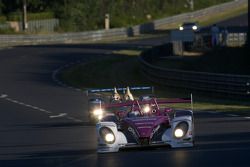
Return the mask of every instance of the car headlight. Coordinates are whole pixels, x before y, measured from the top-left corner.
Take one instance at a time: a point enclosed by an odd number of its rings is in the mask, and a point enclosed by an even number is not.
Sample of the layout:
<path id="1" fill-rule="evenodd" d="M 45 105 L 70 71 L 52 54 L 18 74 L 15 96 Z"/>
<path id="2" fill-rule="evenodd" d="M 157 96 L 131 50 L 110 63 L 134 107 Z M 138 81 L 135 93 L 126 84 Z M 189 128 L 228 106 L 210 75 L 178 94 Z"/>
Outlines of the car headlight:
<path id="1" fill-rule="evenodd" d="M 96 119 L 101 120 L 103 117 L 103 113 L 105 112 L 101 109 L 96 109 L 93 111 L 93 115 L 94 115 Z"/>
<path id="2" fill-rule="evenodd" d="M 150 110 L 151 109 L 149 105 L 147 105 L 143 107 L 143 111 L 144 113 L 148 113 Z"/>
<path id="3" fill-rule="evenodd" d="M 192 27 L 193 30 L 197 30 L 198 27 L 195 25 L 193 26 Z"/>
<path id="4" fill-rule="evenodd" d="M 176 138 L 180 138 L 184 136 L 183 135 L 184 133 L 182 129 L 175 129 L 174 134 Z"/>
<path id="5" fill-rule="evenodd" d="M 182 122 L 180 123 L 175 127 L 174 132 L 174 136 L 177 138 L 181 138 L 185 136 L 188 130 L 188 123 L 186 122 Z"/>
<path id="6" fill-rule="evenodd" d="M 103 117 L 103 115 L 99 115 L 97 116 L 98 120 L 101 120 Z"/>
<path id="7" fill-rule="evenodd" d="M 102 127 L 101 129 L 100 127 L 99 133 L 102 139 L 108 144 L 113 144 L 115 141 L 115 136 L 113 132 L 110 128 L 106 127 Z"/>
<path id="8" fill-rule="evenodd" d="M 105 141 L 111 143 L 109 142 L 113 142 L 115 138 L 113 134 L 111 133 L 109 133 L 105 135 Z"/>
<path id="9" fill-rule="evenodd" d="M 103 110 L 101 109 L 95 109 L 93 112 L 94 115 L 97 116 L 102 115 L 103 114 Z"/>
<path id="10" fill-rule="evenodd" d="M 185 29 L 181 26 L 180 25 L 179 30 L 183 30 Z"/>

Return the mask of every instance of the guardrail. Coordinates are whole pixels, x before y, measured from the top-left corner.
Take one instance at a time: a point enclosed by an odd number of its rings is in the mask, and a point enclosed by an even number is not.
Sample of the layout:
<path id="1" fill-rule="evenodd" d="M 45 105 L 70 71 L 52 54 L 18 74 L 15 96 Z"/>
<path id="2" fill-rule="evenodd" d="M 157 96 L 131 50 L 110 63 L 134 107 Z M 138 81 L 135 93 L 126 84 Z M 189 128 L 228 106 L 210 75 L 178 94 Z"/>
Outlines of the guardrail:
<path id="1" fill-rule="evenodd" d="M 0 42 L 1 46 L 7 46 L 24 45 L 28 45 L 32 44 L 33 45 L 40 44 L 61 43 L 76 43 L 84 41 L 95 41 L 105 39 L 113 39 L 117 38 L 126 37 L 128 36 L 129 32 L 126 28 L 121 28 L 117 29 L 105 30 L 74 33 L 55 34 L 43 35 L 1 35 L 0 38 Z"/>
<path id="2" fill-rule="evenodd" d="M 208 8 L 193 12 L 178 15 L 162 19 L 156 20 L 152 22 L 143 24 L 128 28 L 119 28 L 108 30 L 103 30 L 86 32 L 74 33 L 57 34 L 39 35 L 0 35 L 0 46 L 7 46 L 24 45 L 37 44 L 58 43 L 75 43 L 83 41 L 93 41 L 109 39 L 124 38 L 141 34 L 148 32 L 151 32 L 157 29 L 162 29 L 160 28 L 165 27 L 174 23 L 178 24 L 185 21 L 194 20 L 198 20 L 205 16 L 215 14 L 222 13 L 229 10 L 234 7 L 246 4 L 248 4 L 248 0 L 236 0 L 238 1 L 233 1 L 219 5 L 210 7 Z"/>
<path id="3" fill-rule="evenodd" d="M 178 70 L 164 68 L 152 65 L 150 62 L 153 58 L 149 57 L 154 55 L 148 55 L 146 50 L 140 57 L 141 69 L 144 75 L 150 80 L 157 83 L 162 85 L 174 87 L 183 88 L 191 90 L 205 91 L 211 93 L 215 93 L 223 95 L 228 95 L 234 97 L 245 97 L 250 98 L 250 76 L 242 75 L 219 74 L 203 72 L 198 72 Z"/>

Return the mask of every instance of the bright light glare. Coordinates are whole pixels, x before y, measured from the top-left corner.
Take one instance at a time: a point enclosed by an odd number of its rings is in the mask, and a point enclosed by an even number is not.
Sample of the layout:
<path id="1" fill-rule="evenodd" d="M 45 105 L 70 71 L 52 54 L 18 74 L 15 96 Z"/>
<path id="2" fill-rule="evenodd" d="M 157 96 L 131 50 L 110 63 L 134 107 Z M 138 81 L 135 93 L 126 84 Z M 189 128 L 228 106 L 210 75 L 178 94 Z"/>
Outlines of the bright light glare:
<path id="1" fill-rule="evenodd" d="M 184 133 L 182 129 L 176 129 L 174 133 L 174 134 L 176 138 L 180 138 L 183 137 Z"/>
<path id="2" fill-rule="evenodd" d="M 105 141 L 108 142 L 113 142 L 115 138 L 113 134 L 111 133 L 109 133 L 105 135 Z"/>
<path id="3" fill-rule="evenodd" d="M 102 115 L 103 114 L 103 110 L 101 109 L 98 109 L 94 110 L 93 114 L 97 116 Z"/>
<path id="4" fill-rule="evenodd" d="M 181 27 L 179 27 L 179 30 L 183 30 L 184 29 L 181 25 Z"/>
<path id="5" fill-rule="evenodd" d="M 197 30 L 198 27 L 194 25 L 192 28 L 193 30 Z"/>
<path id="6" fill-rule="evenodd" d="M 98 115 L 98 120 L 100 120 L 104 117 L 102 115 Z"/>
<path id="7" fill-rule="evenodd" d="M 150 107 L 149 106 L 145 106 L 143 109 L 144 112 L 147 113 L 150 111 Z"/>

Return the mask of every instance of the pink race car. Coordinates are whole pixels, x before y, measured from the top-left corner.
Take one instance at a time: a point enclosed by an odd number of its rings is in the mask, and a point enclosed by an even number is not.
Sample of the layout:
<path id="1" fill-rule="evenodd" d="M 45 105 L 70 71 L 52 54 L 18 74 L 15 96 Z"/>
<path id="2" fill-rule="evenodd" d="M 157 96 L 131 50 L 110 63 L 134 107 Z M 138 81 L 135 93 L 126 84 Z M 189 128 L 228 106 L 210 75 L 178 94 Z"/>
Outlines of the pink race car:
<path id="1" fill-rule="evenodd" d="M 101 153 L 112 152 L 117 152 L 121 149 L 136 147 L 145 147 L 170 145 L 172 148 L 181 147 L 194 147 L 194 127 L 193 114 L 192 110 L 177 110 L 166 106 L 171 103 L 192 103 L 192 99 L 182 99 L 160 100 L 154 97 L 147 100 L 132 100 L 119 103 L 107 104 L 102 108 L 104 112 L 103 118 L 96 124 L 96 129 L 98 140 L 97 152 Z"/>

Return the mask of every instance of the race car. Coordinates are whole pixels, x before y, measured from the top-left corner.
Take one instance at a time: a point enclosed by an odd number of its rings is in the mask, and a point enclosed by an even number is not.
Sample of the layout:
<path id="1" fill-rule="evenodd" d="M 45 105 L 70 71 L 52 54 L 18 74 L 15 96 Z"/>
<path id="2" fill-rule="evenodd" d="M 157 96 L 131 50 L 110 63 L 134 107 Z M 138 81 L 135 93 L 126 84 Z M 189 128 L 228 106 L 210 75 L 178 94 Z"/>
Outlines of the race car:
<path id="1" fill-rule="evenodd" d="M 122 99 L 115 86 L 114 89 L 112 96 L 110 98 L 110 102 L 113 103 L 119 103 L 123 100 Z"/>
<path id="2" fill-rule="evenodd" d="M 151 94 L 146 94 L 148 95 L 143 95 L 139 97 L 139 99 L 140 101 L 149 100 L 157 97 L 155 97 L 155 96 Z"/>
<path id="3" fill-rule="evenodd" d="M 199 31 L 200 27 L 199 28 L 198 23 L 194 22 L 185 22 L 180 26 L 179 27 L 180 32 L 181 31 L 186 30 Z"/>
<path id="4" fill-rule="evenodd" d="M 177 110 L 169 107 L 165 107 L 165 105 L 172 103 L 192 103 L 192 99 L 183 99 L 161 100 L 154 98 L 150 99 L 141 101 L 136 100 L 113 104 L 109 104 L 104 106 L 104 110 L 108 110 L 111 108 L 117 108 L 113 113 L 109 112 L 96 124 L 96 131 L 98 140 L 97 152 L 101 153 L 118 152 L 119 150 L 134 147 L 142 147 L 161 146 L 168 145 L 173 148 L 182 147 L 194 147 L 194 121 L 192 109 L 188 110 Z M 164 105 L 164 107 L 159 106 Z"/>
<path id="5" fill-rule="evenodd" d="M 88 101 L 88 114 L 89 120 L 90 122 L 94 122 L 94 123 L 99 121 L 101 118 L 102 120 L 103 114 L 102 106 L 104 105 L 104 99 L 100 98 L 90 98 Z"/>

